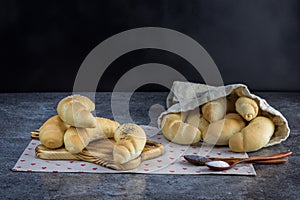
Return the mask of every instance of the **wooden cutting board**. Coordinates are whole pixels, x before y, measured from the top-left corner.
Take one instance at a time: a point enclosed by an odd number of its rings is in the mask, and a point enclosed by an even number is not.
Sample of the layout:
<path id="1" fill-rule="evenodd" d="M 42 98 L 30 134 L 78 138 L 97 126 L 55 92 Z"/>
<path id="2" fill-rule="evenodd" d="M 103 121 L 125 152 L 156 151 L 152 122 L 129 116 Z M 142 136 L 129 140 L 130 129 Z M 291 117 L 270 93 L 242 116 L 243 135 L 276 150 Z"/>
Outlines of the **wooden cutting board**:
<path id="1" fill-rule="evenodd" d="M 162 144 L 148 140 L 147 141 L 145 146 L 140 156 L 135 159 L 123 164 L 118 164 L 114 162 L 112 153 L 115 142 L 113 139 L 104 139 L 98 140 L 92 142 L 81 152 L 77 154 L 72 154 L 68 152 L 65 148 L 52 149 L 48 149 L 48 148 L 41 144 L 37 146 L 35 150 L 36 156 L 41 159 L 52 160 L 78 160 L 85 161 L 93 163 L 109 168 L 117 170 L 128 170 L 133 169 L 139 166 L 142 161 L 152 159 L 163 155 L 164 151 L 164 147 Z M 40 131 L 36 130 L 31 132 L 31 137 L 34 139 L 39 139 L 39 132 Z"/>

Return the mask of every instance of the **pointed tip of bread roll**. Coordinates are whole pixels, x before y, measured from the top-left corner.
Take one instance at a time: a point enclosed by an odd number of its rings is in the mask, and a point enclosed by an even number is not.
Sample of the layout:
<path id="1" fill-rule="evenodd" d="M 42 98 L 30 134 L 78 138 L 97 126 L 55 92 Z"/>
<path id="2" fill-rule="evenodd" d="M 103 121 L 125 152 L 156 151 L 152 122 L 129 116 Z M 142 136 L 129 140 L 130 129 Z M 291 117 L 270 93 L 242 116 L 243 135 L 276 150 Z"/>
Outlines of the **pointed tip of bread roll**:
<path id="1" fill-rule="evenodd" d="M 76 144 L 76 139 L 75 142 L 73 141 L 75 140 L 72 140 L 72 138 L 68 140 L 65 140 L 65 149 L 69 152 L 73 154 L 77 154 L 77 153 L 81 152 L 84 147 L 83 148 L 82 143 L 80 143 L 76 146 L 75 144 L 74 146 L 74 143 Z"/>
<path id="2" fill-rule="evenodd" d="M 255 118 L 258 114 L 259 109 L 258 105 L 256 101 L 248 97 L 239 97 L 236 102 L 235 105 L 237 113 L 239 113 L 245 120 L 250 121 Z"/>
<path id="3" fill-rule="evenodd" d="M 75 154 L 76 154 L 80 152 L 80 150 L 77 150 L 79 149 L 72 147 L 70 147 L 67 149 L 70 153 Z"/>
<path id="4" fill-rule="evenodd" d="M 86 117 L 87 122 L 86 125 L 89 126 L 85 128 L 94 128 L 98 125 L 96 124 L 98 123 L 96 118 L 90 113 L 89 114 L 87 118 Z"/>
<path id="5" fill-rule="evenodd" d="M 47 139 L 47 140 L 43 142 L 41 141 L 43 145 L 47 147 L 48 148 L 54 149 L 56 148 L 60 148 L 63 144 L 63 142 L 56 139 Z"/>
<path id="6" fill-rule="evenodd" d="M 85 147 L 85 142 L 82 137 L 79 136 L 82 135 L 85 133 L 85 129 L 81 128 L 80 128 L 71 127 L 67 129 L 64 136 L 64 141 L 65 149 L 69 151 L 70 153 L 75 154 L 76 154 L 82 151 Z"/>
<path id="7" fill-rule="evenodd" d="M 249 114 L 245 116 L 246 120 L 249 121 L 253 119 L 254 117 L 254 115 L 253 114 Z"/>
<path id="8" fill-rule="evenodd" d="M 73 116 L 76 117 L 73 124 L 71 124 L 72 126 L 80 128 L 94 128 L 96 127 L 98 122 L 97 121 L 96 117 L 93 116 L 93 114 L 86 110 L 82 110 L 77 116 Z"/>

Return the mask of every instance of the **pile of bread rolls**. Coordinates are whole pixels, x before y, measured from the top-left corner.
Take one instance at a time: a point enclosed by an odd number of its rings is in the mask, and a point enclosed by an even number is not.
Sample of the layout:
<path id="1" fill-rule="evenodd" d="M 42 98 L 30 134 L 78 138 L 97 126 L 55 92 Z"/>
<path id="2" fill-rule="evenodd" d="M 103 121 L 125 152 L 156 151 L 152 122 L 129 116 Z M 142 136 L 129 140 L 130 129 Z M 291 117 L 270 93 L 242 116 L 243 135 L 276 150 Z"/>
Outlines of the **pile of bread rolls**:
<path id="1" fill-rule="evenodd" d="M 59 148 L 64 146 L 66 150 L 73 154 L 80 153 L 83 149 L 87 147 L 90 142 L 101 139 L 113 138 L 116 141 L 112 152 L 114 160 L 117 164 L 123 164 L 138 157 L 141 153 L 146 143 L 146 135 L 143 129 L 137 125 L 133 124 L 125 124 L 121 125 L 117 122 L 109 119 L 104 118 L 94 117 L 92 113 L 95 109 L 95 104 L 87 97 L 79 95 L 74 95 L 63 98 L 57 105 L 57 115 L 51 117 L 40 127 L 39 138 L 42 144 L 48 148 L 53 149 Z"/>
<path id="2" fill-rule="evenodd" d="M 215 145 L 229 145 L 230 149 L 235 152 L 247 152 L 256 151 L 267 145 L 275 130 L 275 124 L 267 117 L 260 115 L 260 110 L 257 102 L 253 99 L 246 97 L 230 96 L 230 95 L 209 102 L 189 112 L 173 113 L 166 114 L 162 119 L 161 128 L 164 136 L 171 141 L 178 144 L 191 144 L 196 143 L 202 140 L 207 143 Z"/>

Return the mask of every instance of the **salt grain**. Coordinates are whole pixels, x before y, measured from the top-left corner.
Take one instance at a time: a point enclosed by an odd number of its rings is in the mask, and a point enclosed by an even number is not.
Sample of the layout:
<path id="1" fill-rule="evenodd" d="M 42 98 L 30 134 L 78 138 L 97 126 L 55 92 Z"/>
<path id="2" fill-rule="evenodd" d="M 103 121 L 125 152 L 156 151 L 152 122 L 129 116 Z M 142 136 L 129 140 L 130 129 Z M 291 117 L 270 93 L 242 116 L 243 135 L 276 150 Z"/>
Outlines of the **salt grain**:
<path id="1" fill-rule="evenodd" d="M 213 161 L 206 163 L 210 166 L 215 167 L 229 167 L 230 166 L 227 162 L 221 161 Z"/>

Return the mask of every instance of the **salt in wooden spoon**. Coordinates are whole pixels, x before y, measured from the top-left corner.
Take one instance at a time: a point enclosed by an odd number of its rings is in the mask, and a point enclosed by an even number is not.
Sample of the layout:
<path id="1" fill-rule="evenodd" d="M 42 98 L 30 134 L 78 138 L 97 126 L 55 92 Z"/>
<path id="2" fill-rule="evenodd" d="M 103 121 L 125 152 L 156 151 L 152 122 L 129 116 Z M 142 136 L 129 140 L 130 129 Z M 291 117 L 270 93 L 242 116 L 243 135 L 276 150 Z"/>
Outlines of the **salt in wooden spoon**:
<path id="1" fill-rule="evenodd" d="M 243 160 L 246 158 L 213 158 L 215 157 L 209 158 L 197 155 L 184 155 L 183 157 L 190 163 L 197 166 L 204 166 L 206 162 L 222 160 L 220 161 L 231 162 Z M 281 164 L 287 161 L 286 159 L 274 159 L 270 160 L 254 161 L 249 161 L 250 163 L 261 164 Z"/>
<path id="2" fill-rule="evenodd" d="M 206 162 L 205 165 L 211 169 L 211 170 L 218 171 L 228 170 L 234 166 L 239 163 L 246 162 L 261 161 L 272 160 L 286 157 L 291 155 L 293 153 L 291 152 L 284 152 L 282 153 L 276 154 L 264 156 L 255 156 L 240 160 L 236 161 L 231 161 L 218 160 Z"/>

